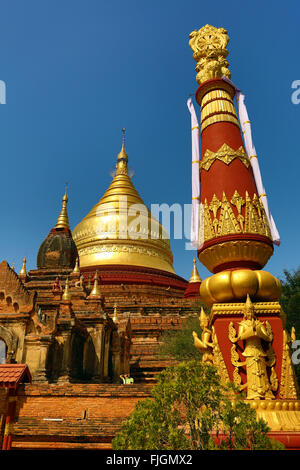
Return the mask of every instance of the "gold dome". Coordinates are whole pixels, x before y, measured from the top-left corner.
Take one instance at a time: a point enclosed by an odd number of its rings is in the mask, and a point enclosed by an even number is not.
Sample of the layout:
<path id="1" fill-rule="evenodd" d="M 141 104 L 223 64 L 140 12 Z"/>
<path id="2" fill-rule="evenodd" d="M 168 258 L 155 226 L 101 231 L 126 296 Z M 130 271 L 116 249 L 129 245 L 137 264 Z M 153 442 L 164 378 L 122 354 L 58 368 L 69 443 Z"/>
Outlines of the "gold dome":
<path id="1" fill-rule="evenodd" d="M 73 238 L 77 246 L 81 268 L 86 267 L 104 265 L 126 265 L 152 268 L 174 273 L 173 264 L 173 258 L 167 233 L 144 204 L 133 184 L 128 174 L 128 156 L 126 152 L 123 135 L 122 148 L 117 158 L 116 173 L 108 189 L 100 200 L 89 213 L 75 228 L 73 232 Z"/>

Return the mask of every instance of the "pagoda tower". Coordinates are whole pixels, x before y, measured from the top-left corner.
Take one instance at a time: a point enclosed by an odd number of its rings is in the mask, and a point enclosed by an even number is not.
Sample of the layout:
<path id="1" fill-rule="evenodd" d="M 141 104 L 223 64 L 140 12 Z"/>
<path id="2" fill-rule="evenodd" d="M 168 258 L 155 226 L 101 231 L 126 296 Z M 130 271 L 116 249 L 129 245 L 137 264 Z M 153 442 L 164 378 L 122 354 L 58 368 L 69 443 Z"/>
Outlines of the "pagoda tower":
<path id="1" fill-rule="evenodd" d="M 198 253 L 199 259 L 213 274 L 200 284 L 200 299 L 212 309 L 208 320 L 212 338 L 208 342 L 194 341 L 208 352 L 203 357 L 212 357 L 223 381 L 232 381 L 242 391 L 246 392 L 246 400 L 268 424 L 271 429 L 271 436 L 283 442 L 287 448 L 300 448 L 300 403 L 298 399 L 298 386 L 291 358 L 291 344 L 295 337 L 294 331 L 290 332 L 285 331 L 285 315 L 279 303 L 281 288 L 279 280 L 263 269 L 273 252 L 273 240 L 267 215 L 262 200 L 266 195 L 259 193 L 250 160 L 258 157 L 246 154 L 241 128 L 246 122 L 240 123 L 233 101 L 237 90 L 230 80 L 227 58 L 228 52 L 226 48 L 229 40 L 226 29 L 206 25 L 198 31 L 191 32 L 189 43 L 196 61 L 197 81 L 200 85 L 196 93 L 196 99 L 201 109 L 200 131 L 201 135 L 200 186 L 200 218 Z"/>
<path id="2" fill-rule="evenodd" d="M 77 246 L 81 272 L 84 276 L 86 282 L 98 271 L 101 286 L 123 285 L 130 286 L 155 286 L 163 289 L 162 297 L 182 297 L 188 283 L 175 273 L 173 266 L 173 256 L 170 245 L 169 235 L 163 227 L 146 206 L 130 178 L 128 164 L 128 155 L 125 148 L 125 129 L 123 129 L 123 137 L 121 149 L 117 156 L 116 169 L 112 180 L 108 188 L 98 202 L 73 230 L 73 239 Z M 110 296 L 106 290 L 105 294 L 107 302 Z M 116 300 L 112 299 L 112 307 Z M 133 293 L 138 296 L 138 291 Z M 115 289 L 112 295 L 115 297 Z"/>

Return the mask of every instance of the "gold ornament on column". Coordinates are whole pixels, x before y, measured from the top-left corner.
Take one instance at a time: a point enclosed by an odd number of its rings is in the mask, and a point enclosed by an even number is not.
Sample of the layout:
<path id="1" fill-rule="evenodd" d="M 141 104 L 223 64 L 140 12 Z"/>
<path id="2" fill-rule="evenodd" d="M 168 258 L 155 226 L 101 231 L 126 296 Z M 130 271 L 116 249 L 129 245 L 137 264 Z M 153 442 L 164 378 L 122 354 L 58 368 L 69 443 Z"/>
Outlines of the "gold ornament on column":
<path id="1" fill-rule="evenodd" d="M 226 47 L 229 41 L 229 38 L 227 34 L 227 30 L 223 28 L 217 28 L 210 25 L 206 25 L 199 30 L 196 30 L 189 34 L 190 39 L 189 44 L 193 52 L 193 57 L 197 63 L 196 70 L 198 73 L 196 77 L 197 82 L 200 84 L 210 79 L 222 77 L 224 75 L 229 78 L 231 77 L 226 58 L 228 54 Z"/>

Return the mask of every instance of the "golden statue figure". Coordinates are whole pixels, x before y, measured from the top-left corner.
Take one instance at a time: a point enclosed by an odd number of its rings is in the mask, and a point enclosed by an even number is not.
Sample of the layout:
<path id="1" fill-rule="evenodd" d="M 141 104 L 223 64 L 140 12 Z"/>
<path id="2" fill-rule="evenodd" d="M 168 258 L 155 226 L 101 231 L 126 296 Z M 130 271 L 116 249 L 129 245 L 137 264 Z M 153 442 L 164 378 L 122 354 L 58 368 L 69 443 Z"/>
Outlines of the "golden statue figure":
<path id="1" fill-rule="evenodd" d="M 229 326 L 229 338 L 233 344 L 231 362 L 236 368 L 234 376 L 236 380 L 238 368 L 242 367 L 246 367 L 247 383 L 241 386 L 241 390 L 247 388 L 247 399 L 275 399 L 273 392 L 277 390 L 278 386 L 278 381 L 274 367 L 276 358 L 271 344 L 273 340 L 273 334 L 272 329 L 268 321 L 262 322 L 255 317 L 254 306 L 251 301 L 248 294 L 244 309 L 244 318 L 239 324 L 239 328 L 237 336 L 232 321 Z M 234 345 L 239 341 L 244 341 L 244 350 L 242 353 L 246 360 L 240 363 L 238 353 Z M 271 368 L 270 378 L 269 379 L 267 368 Z"/>
<path id="2" fill-rule="evenodd" d="M 200 326 L 202 330 L 201 339 L 200 339 L 195 331 L 193 331 L 194 344 L 197 349 L 203 354 L 202 359 L 202 363 L 208 363 L 213 365 L 213 353 L 212 333 L 208 326 L 208 317 L 204 311 L 202 307 L 199 319 L 200 321 Z"/>

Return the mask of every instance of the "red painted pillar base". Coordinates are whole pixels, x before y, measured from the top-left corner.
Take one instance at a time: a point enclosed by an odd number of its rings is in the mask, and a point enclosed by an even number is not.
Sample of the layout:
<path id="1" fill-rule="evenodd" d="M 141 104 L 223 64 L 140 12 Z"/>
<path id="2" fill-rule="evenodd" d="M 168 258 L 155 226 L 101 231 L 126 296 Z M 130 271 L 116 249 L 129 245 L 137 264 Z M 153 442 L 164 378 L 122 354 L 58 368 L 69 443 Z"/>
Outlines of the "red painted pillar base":
<path id="1" fill-rule="evenodd" d="M 5 422 L 4 436 L 2 446 L 2 450 L 9 450 L 11 449 L 12 439 L 12 424 L 14 420 L 15 416 L 16 406 L 16 391 L 13 389 L 9 389 L 8 401 L 8 407 L 7 414 Z"/>

